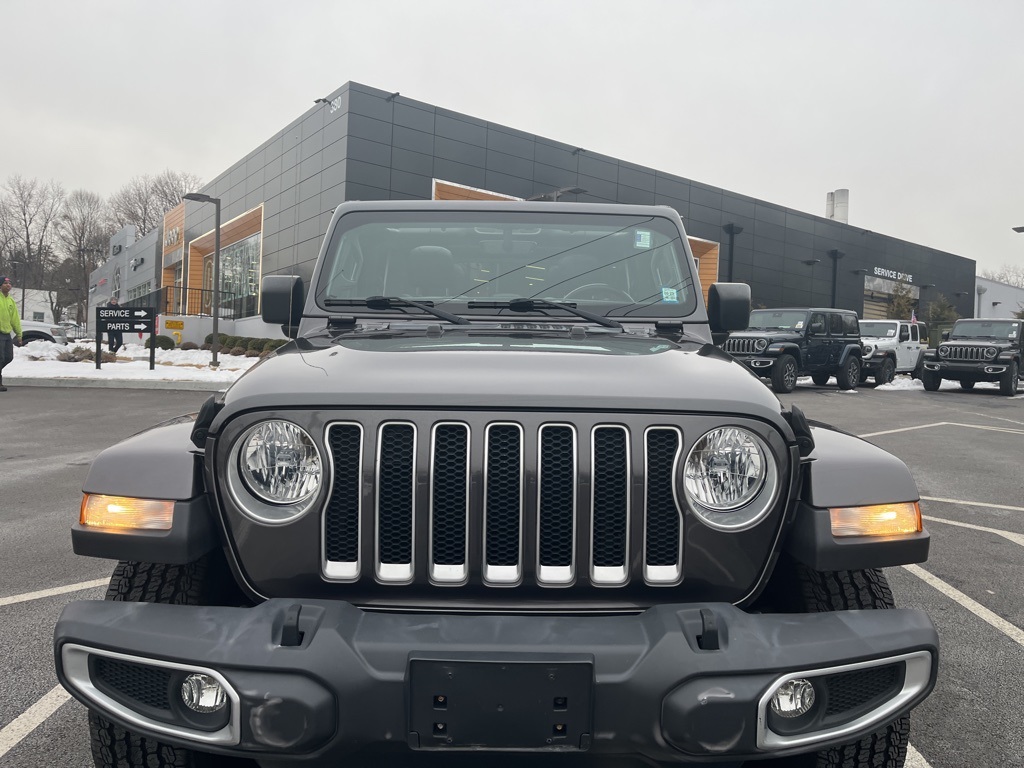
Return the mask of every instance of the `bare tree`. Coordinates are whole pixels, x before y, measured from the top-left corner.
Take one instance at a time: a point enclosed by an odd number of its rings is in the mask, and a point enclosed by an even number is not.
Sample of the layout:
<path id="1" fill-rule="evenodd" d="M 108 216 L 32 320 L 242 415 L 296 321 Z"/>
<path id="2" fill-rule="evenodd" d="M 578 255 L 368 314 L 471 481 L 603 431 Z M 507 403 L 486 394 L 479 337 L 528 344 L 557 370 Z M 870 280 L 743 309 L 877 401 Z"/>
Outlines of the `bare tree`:
<path id="1" fill-rule="evenodd" d="M 1014 264 L 1005 264 L 997 270 L 986 270 L 982 273 L 982 277 L 1002 283 L 1024 288 L 1024 265 Z"/>
<path id="2" fill-rule="evenodd" d="M 182 195 L 195 190 L 202 184 L 200 178 L 190 173 L 167 170 L 155 176 L 143 175 L 132 178 L 127 184 L 111 196 L 109 201 L 111 220 L 116 230 L 128 225 L 135 225 L 137 237 L 142 237 L 160 225 L 164 212 L 180 203 Z"/>
<path id="3" fill-rule="evenodd" d="M 0 192 L 0 205 L 3 209 L 4 227 L 10 240 L 7 245 L 8 262 L 18 262 L 17 277 L 25 285 L 41 284 L 48 271 L 52 269 L 55 251 L 56 223 L 62 209 L 65 193 L 61 185 L 54 181 L 44 183 L 34 179 L 29 180 L 17 175 L 10 176 Z"/>
<path id="4" fill-rule="evenodd" d="M 153 192 L 157 201 L 164 211 L 171 209 L 180 203 L 184 194 L 195 192 L 203 185 L 200 176 L 186 172 L 179 172 L 168 169 L 153 177 Z"/>
<path id="5" fill-rule="evenodd" d="M 106 253 L 110 236 L 114 233 L 110 223 L 106 205 L 99 195 L 85 190 L 75 190 L 68 195 L 58 221 L 57 233 L 67 259 L 61 264 L 59 282 L 54 286 L 55 290 L 62 291 L 59 302 L 62 307 L 77 305 L 76 320 L 81 323 L 84 319 L 90 274 L 99 264 Z M 73 295 L 75 301 L 68 302 L 68 293 Z"/>

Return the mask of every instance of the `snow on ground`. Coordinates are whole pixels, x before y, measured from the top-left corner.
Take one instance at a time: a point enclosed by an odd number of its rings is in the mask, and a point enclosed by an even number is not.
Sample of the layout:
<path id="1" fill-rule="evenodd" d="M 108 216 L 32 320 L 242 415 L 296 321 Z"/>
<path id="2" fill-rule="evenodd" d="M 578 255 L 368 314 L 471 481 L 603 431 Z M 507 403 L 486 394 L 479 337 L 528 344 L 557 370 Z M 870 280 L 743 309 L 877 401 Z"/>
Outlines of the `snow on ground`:
<path id="1" fill-rule="evenodd" d="M 260 359 L 219 354 L 219 369 L 209 368 L 213 353 L 202 350 L 156 350 L 154 371 L 149 369 L 149 350 L 139 344 L 129 344 L 118 352 L 116 363 L 102 363 L 101 369 L 97 370 L 94 361 L 64 362 L 57 360 L 59 354 L 81 345 L 95 351 L 95 344 L 77 344 L 73 342 L 67 346 L 44 341 L 34 341 L 16 349 L 14 359 L 3 371 L 4 379 L 12 382 L 22 378 L 134 380 L 199 381 L 231 383 Z"/>

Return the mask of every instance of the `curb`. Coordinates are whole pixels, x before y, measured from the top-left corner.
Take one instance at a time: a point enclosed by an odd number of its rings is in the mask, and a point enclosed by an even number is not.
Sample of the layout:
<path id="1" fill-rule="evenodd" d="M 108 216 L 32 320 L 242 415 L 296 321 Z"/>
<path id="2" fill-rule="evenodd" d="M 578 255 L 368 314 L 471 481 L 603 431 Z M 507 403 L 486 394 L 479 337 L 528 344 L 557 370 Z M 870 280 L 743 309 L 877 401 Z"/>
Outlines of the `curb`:
<path id="1" fill-rule="evenodd" d="M 227 389 L 231 382 L 179 380 L 111 379 L 89 378 L 51 378 L 13 377 L 8 375 L 6 383 L 9 390 L 20 387 L 57 387 L 147 389 L 218 392 Z"/>

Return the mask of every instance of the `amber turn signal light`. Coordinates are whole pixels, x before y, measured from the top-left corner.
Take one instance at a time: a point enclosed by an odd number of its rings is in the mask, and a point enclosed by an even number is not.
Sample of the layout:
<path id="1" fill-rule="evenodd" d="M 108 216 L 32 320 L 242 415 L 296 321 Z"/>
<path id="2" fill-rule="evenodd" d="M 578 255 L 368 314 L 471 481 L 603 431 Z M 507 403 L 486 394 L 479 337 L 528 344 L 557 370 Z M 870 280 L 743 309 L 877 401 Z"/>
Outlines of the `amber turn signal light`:
<path id="1" fill-rule="evenodd" d="M 920 509 L 918 502 L 907 502 L 856 507 L 830 508 L 832 534 L 837 537 L 866 536 L 890 536 L 911 534 L 919 532 L 923 529 Z"/>
<path id="2" fill-rule="evenodd" d="M 117 529 L 170 530 L 172 523 L 174 502 L 167 500 L 155 500 L 103 495 L 84 494 L 80 512 L 80 523 L 84 526 Z"/>

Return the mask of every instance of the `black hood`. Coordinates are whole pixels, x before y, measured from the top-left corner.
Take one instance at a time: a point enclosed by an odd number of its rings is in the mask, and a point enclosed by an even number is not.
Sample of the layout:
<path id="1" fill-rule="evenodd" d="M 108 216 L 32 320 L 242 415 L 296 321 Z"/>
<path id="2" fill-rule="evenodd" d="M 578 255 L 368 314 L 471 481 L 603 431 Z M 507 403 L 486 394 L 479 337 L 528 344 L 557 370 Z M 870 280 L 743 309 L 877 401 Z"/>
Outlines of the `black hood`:
<path id="1" fill-rule="evenodd" d="M 775 331 L 767 330 L 763 331 L 751 330 L 743 330 L 745 331 L 735 332 L 730 334 L 728 339 L 764 339 L 771 343 L 775 342 L 788 341 L 797 342 L 803 338 L 800 333 L 788 331 Z"/>
<path id="2" fill-rule="evenodd" d="M 513 334 L 460 329 L 433 336 L 426 334 L 358 334 L 301 339 L 282 348 L 249 370 L 225 394 L 224 418 L 243 410 L 285 407 L 430 408 L 474 408 L 487 409 L 740 412 L 772 422 L 780 421 L 781 403 L 744 367 L 710 344 L 670 341 L 663 338 L 616 333 L 592 333 L 578 339 L 566 334 Z"/>

